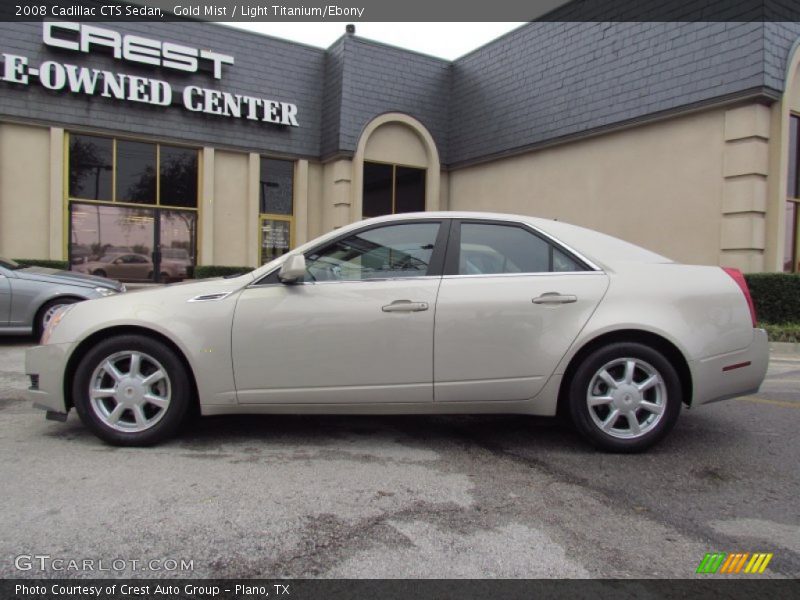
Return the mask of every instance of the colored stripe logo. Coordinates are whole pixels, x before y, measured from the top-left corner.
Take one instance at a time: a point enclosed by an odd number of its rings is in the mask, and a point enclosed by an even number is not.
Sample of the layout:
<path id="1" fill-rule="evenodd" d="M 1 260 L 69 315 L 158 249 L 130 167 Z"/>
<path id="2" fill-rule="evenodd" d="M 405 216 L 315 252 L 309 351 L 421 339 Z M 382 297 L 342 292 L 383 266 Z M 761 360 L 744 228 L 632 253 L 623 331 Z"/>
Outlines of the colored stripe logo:
<path id="1" fill-rule="evenodd" d="M 695 573 L 702 574 L 759 574 L 765 571 L 774 554 L 770 553 L 732 553 L 716 552 L 714 553 L 706 553 L 703 559 L 697 568 Z"/>

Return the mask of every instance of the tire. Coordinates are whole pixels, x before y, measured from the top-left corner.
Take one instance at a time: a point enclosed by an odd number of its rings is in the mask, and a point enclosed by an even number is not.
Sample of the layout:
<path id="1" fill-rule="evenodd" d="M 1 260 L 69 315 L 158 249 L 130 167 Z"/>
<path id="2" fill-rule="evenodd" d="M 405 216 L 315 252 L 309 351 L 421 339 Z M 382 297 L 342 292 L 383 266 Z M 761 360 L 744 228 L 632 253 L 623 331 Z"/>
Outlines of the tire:
<path id="1" fill-rule="evenodd" d="M 107 277 L 107 273 L 103 270 L 102 269 L 98 269 L 94 271 L 93 270 L 92 275 L 100 277 Z"/>
<path id="2" fill-rule="evenodd" d="M 41 337 L 47 324 L 57 309 L 64 306 L 79 302 L 83 299 L 66 297 L 64 298 L 59 298 L 46 302 L 37 312 L 34 325 L 34 334 L 37 339 L 41 339 Z"/>
<path id="3" fill-rule="evenodd" d="M 660 441 L 674 426 L 681 411 L 682 395 L 680 381 L 675 369 L 661 353 L 646 345 L 631 342 L 610 344 L 593 351 L 579 366 L 570 383 L 568 399 L 570 416 L 576 428 L 594 446 L 604 451 L 626 453 L 642 452 Z"/>
<path id="4" fill-rule="evenodd" d="M 120 446 L 146 446 L 156 444 L 174 435 L 185 419 L 192 401 L 192 388 L 187 370 L 174 351 L 159 341 L 140 335 L 121 335 L 104 340 L 89 350 L 80 362 L 73 383 L 72 391 L 75 407 L 81 420 L 90 430 L 107 443 Z M 105 391 L 91 394 L 91 389 Z"/>

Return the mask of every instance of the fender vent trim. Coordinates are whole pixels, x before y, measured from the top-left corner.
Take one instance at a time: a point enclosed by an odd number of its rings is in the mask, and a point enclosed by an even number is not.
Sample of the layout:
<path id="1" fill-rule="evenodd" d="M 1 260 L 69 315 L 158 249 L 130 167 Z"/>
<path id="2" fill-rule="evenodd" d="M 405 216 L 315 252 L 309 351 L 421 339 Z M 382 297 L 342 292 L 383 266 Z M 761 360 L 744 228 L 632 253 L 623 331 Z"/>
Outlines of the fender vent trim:
<path id="1" fill-rule="evenodd" d="M 215 301 L 222 300 L 228 296 L 233 292 L 221 292 L 217 293 L 212 293 L 196 296 L 188 300 L 187 302 L 202 302 Z"/>

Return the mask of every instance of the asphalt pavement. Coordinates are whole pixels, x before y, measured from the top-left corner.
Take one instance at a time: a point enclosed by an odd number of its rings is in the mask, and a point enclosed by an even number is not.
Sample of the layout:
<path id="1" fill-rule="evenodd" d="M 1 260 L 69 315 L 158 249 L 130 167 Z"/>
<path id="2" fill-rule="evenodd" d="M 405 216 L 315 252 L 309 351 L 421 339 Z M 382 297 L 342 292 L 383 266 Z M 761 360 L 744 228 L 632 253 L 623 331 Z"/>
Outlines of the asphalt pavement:
<path id="1" fill-rule="evenodd" d="M 4 486 L 0 523 L 0 577 L 98 577 L 125 575 L 140 577 L 509 577 L 693 577 L 706 552 L 767 552 L 775 554 L 762 577 L 800 577 L 800 355 L 773 355 L 766 383 L 759 394 L 684 411 L 669 438 L 646 454 L 628 456 L 596 453 L 569 428 L 555 420 L 517 416 L 353 417 L 244 416 L 203 418 L 189 425 L 178 439 L 151 449 L 123 449 L 106 446 L 88 432 L 72 412 L 66 424 L 48 421 L 24 399 L 23 353 L 29 339 L 0 339 L 0 480 Z M 91 569 L 72 569 L 71 561 L 93 561 Z"/>

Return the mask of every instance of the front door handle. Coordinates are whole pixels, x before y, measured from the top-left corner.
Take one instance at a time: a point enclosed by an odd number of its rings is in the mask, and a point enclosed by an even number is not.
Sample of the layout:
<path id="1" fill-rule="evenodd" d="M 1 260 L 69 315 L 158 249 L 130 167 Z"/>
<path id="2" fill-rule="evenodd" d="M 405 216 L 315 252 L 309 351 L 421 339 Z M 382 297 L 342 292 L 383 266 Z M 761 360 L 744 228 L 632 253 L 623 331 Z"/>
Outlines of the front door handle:
<path id="1" fill-rule="evenodd" d="M 413 302 L 409 300 L 396 300 L 390 304 L 382 307 L 382 312 L 419 312 L 428 310 L 429 306 L 427 302 Z"/>
<path id="2" fill-rule="evenodd" d="M 566 295 L 555 292 L 546 292 L 537 297 L 532 299 L 533 304 L 551 305 L 555 305 L 571 303 L 575 303 L 577 300 L 577 296 L 573 295 Z"/>

